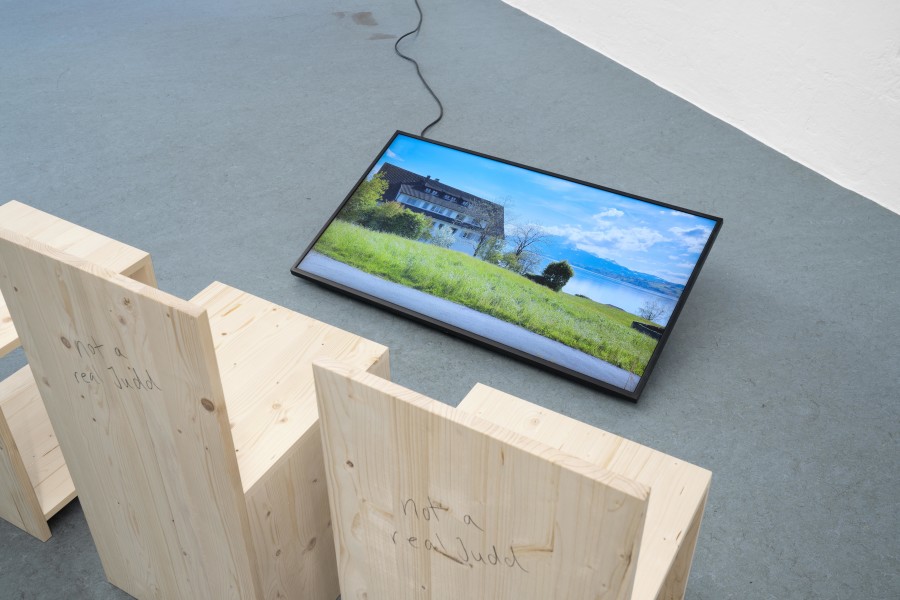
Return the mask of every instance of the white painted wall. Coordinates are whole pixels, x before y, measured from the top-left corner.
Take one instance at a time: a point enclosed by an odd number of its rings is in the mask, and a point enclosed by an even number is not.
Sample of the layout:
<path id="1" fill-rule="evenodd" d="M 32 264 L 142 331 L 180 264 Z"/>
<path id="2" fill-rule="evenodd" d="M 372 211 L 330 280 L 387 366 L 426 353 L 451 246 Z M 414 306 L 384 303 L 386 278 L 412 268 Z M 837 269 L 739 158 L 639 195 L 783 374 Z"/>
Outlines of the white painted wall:
<path id="1" fill-rule="evenodd" d="M 900 0 L 642 0 L 504 0 L 508 3 L 543 21 L 832 180 L 900 213 Z"/>

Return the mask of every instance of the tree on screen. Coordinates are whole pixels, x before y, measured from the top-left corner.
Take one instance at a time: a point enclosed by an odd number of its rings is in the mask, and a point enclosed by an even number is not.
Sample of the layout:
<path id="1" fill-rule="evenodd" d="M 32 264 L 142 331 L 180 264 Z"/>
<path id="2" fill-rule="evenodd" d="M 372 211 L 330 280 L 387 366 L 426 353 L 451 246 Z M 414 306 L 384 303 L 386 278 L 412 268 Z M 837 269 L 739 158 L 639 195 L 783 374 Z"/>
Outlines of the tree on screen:
<path id="1" fill-rule="evenodd" d="M 534 252 L 538 250 L 542 244 L 549 236 L 540 226 L 532 224 L 515 225 L 508 239 L 512 244 L 512 251 L 519 260 L 527 251 Z"/>
<path id="2" fill-rule="evenodd" d="M 639 316 L 651 321 L 658 322 L 657 319 L 666 314 L 668 310 L 666 306 L 657 300 L 648 300 L 643 303 L 638 312 Z"/>
<path id="3" fill-rule="evenodd" d="M 565 260 L 557 262 L 553 262 L 547 265 L 541 275 L 535 275 L 527 274 L 526 277 L 539 284 L 548 287 L 558 293 L 574 275 L 574 271 L 569 263 Z"/>
<path id="4" fill-rule="evenodd" d="M 380 172 L 375 174 L 372 178 L 360 184 L 338 216 L 339 219 L 358 223 L 371 211 L 375 208 L 378 202 L 382 200 L 388 185 L 383 173 Z"/>

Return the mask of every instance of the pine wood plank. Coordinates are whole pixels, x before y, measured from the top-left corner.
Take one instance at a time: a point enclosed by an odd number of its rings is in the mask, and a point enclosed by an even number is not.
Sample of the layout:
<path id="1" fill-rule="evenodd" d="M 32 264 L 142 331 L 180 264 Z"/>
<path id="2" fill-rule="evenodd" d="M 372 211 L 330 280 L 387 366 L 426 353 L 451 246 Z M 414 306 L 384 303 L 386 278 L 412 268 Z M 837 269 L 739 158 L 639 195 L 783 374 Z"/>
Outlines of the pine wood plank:
<path id="1" fill-rule="evenodd" d="M 44 518 L 49 519 L 76 496 L 75 488 L 30 368 L 27 365 L 0 383 L 0 406 L 16 444 L 30 483 L 34 490 Z"/>
<path id="2" fill-rule="evenodd" d="M 75 496 L 73 484 L 31 376 L 29 372 L 3 386 L 8 400 L 12 389 L 19 399 L 18 408 L 28 408 L 17 421 L 2 425 L 11 437 L 6 448 L 15 455 L 7 458 L 4 473 L 0 475 L 0 488 L 6 489 L 5 497 L 18 499 L 18 512 L 28 516 L 26 530 L 44 541 L 50 536 L 46 521 Z M 6 228 L 82 258 L 86 258 L 152 286 L 157 285 L 149 254 L 16 201 L 11 201 L 0 206 L 0 224 Z M 19 346 L 20 340 L 4 298 L 0 293 L 0 357 Z M 12 418 L 13 405 L 0 412 L 0 420 Z M 17 515 L 6 519 L 22 527 L 22 519 Z M 12 514 L 7 510 L 0 510 L 0 519 Z M 44 523 L 36 524 L 37 514 L 43 515 Z M 8 489 L 20 485 L 20 490 Z"/>
<path id="3" fill-rule="evenodd" d="M 657 596 L 657 600 L 682 600 L 685 596 L 691 566 L 698 538 L 707 496 L 704 496 L 695 514 L 678 550 L 668 575 L 663 583 L 661 591 Z"/>
<path id="4" fill-rule="evenodd" d="M 48 461 L 53 429 L 39 422 L 36 406 L 26 399 L 40 389 L 57 419 L 63 418 L 62 448 L 75 441 L 73 476 L 82 490 L 82 502 L 109 581 L 139 598 L 284 598 L 334 600 L 338 588 L 311 363 L 316 356 L 339 358 L 385 377 L 390 376 L 387 348 L 217 282 L 196 296 L 198 303 L 187 303 L 9 231 L 0 230 L 0 258 L 10 265 L 0 277 L 0 288 L 12 295 L 11 308 L 19 321 L 30 323 L 24 340 L 41 385 L 22 379 L 23 391 L 6 402 L 11 421 L 32 437 L 32 454 Z M 35 471 L 44 479 L 37 492 L 58 493 L 60 474 L 44 465 Z M 55 295 L 42 305 L 33 300 L 51 291 Z"/>
<path id="5" fill-rule="evenodd" d="M 340 594 L 319 427 L 317 421 L 288 454 L 285 460 L 281 461 L 246 495 L 253 539 L 259 558 L 259 569 L 265 599 L 301 598 L 311 600 L 333 600 Z"/>
<path id="6" fill-rule="evenodd" d="M 0 226 L 78 257 L 83 258 L 104 266 L 110 270 L 124 274 L 149 285 L 156 286 L 155 276 L 149 254 L 145 252 L 59 218 L 14 200 L 0 206 Z M 0 295 L 0 357 L 19 346 L 18 335 L 2 295 Z"/>
<path id="7" fill-rule="evenodd" d="M 711 472 L 665 454 L 528 402 L 490 387 L 479 384 L 463 399 L 458 408 L 527 436 L 650 487 L 651 494 L 641 546 L 633 597 L 652 600 L 657 597 L 671 573 L 676 573 L 665 587 L 669 590 L 659 598 L 679 598 L 683 596 L 703 509 L 711 478 Z"/>
<path id="8" fill-rule="evenodd" d="M 246 496 L 252 536 L 259 560 L 259 569 L 264 598 L 297 598 L 333 600 L 339 591 L 311 363 L 316 356 L 339 357 L 363 370 L 369 369 L 389 377 L 387 348 L 216 281 L 191 300 L 208 310 L 242 481 Z"/>
<path id="9" fill-rule="evenodd" d="M 221 366 L 223 387 L 244 491 L 250 491 L 278 461 L 282 459 L 317 422 L 318 416 L 312 372 L 312 360 L 317 357 L 339 359 L 364 370 L 381 361 L 386 361 L 388 352 L 386 347 L 221 283 L 215 282 L 190 300 L 207 309 L 218 361 Z"/>
<path id="10" fill-rule="evenodd" d="M 318 420 L 271 470 L 246 493 L 252 533 L 260 564 L 260 572 L 265 598 L 272 599 L 294 598 L 332 600 L 339 594 L 338 576 L 319 425 Z M 389 379 L 388 355 L 386 350 L 374 364 L 369 365 L 367 370 Z M 361 370 L 367 366 L 365 361 L 357 365 Z"/>
<path id="11" fill-rule="evenodd" d="M 4 356 L 19 346 L 19 339 L 7 307 L 2 295 L 0 295 L 0 357 Z"/>
<path id="12" fill-rule="evenodd" d="M 43 541 L 50 539 L 50 531 L 21 455 L 17 442 L 9 426 L 4 414 L 3 402 L 16 391 L 16 386 L 8 378 L 0 382 L 0 517 Z"/>
<path id="13" fill-rule="evenodd" d="M 459 411 L 384 380 L 334 362 L 318 361 L 314 367 L 341 587 L 344 597 L 393 600 L 411 598 L 481 598 L 539 600 L 564 597 L 568 600 L 630 598 L 649 492 L 645 486 L 463 411 Z"/>
<path id="14" fill-rule="evenodd" d="M 242 490 L 208 321 L 203 309 L 17 234 L 0 230 L 0 256 L 5 266 L 0 285 L 15 321 L 28 324 L 20 333 L 33 372 L 67 461 L 107 576 L 112 583 L 138 598 L 256 598 L 261 593 Z"/>

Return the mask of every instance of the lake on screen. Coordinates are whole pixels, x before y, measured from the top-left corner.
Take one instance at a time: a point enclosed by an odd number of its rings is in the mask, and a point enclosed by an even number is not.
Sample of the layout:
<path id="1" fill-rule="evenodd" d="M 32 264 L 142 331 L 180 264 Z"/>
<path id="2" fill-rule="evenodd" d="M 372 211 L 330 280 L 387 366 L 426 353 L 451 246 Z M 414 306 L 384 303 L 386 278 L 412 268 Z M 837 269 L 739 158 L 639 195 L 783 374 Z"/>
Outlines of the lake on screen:
<path id="1" fill-rule="evenodd" d="M 664 315 L 655 321 L 662 326 L 666 325 L 677 302 L 675 298 L 659 294 L 578 268 L 574 267 L 575 275 L 561 290 L 570 294 L 580 294 L 600 303 L 613 305 L 630 313 L 637 315 L 642 305 L 649 301 L 657 301 L 667 309 Z"/>

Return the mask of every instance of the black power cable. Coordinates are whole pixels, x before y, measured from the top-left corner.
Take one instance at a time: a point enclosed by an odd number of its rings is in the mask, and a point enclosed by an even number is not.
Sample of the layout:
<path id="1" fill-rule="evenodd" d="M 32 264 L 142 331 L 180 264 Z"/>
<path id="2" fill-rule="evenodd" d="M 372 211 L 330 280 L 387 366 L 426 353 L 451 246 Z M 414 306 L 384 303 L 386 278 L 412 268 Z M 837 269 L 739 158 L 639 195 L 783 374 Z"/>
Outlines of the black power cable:
<path id="1" fill-rule="evenodd" d="M 421 137 L 425 137 L 427 131 L 442 119 L 444 110 L 441 101 L 426 81 L 421 72 L 418 62 L 409 56 L 402 53 L 399 49 L 399 45 L 402 40 L 411 35 L 416 34 L 420 31 L 423 20 L 423 14 L 418 0 L 414 0 L 419 14 L 419 18 L 417 26 L 397 39 L 394 45 L 395 53 L 404 59 L 414 64 L 418 76 L 427 90 L 438 104 L 439 110 L 439 116 L 422 130 Z"/>

